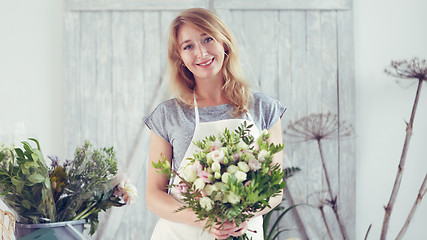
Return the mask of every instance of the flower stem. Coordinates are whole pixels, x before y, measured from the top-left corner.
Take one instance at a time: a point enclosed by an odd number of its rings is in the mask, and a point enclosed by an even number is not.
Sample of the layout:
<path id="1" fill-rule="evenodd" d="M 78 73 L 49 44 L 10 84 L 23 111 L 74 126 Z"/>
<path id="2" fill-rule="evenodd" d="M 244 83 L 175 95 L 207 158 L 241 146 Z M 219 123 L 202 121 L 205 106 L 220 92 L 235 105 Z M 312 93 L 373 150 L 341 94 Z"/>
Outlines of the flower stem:
<path id="1" fill-rule="evenodd" d="M 330 182 L 329 175 L 327 170 L 322 147 L 321 143 L 321 139 L 317 139 L 318 146 L 321 159 L 322 165 L 324 171 L 330 197 L 330 203 L 338 224 L 339 226 L 342 237 L 344 240 L 348 239 L 347 236 L 345 227 L 343 224 L 338 212 L 337 202 L 337 198 L 336 194 L 335 197 L 332 192 L 332 187 Z M 328 227 L 326 222 L 325 220 L 326 227 Z M 323 212 L 322 210 L 322 214 L 324 214 Z"/>
<path id="2" fill-rule="evenodd" d="M 327 222 L 324 210 L 324 206 L 323 205 L 319 207 L 320 211 L 321 211 L 321 215 L 328 233 L 330 239 L 333 239 L 331 232 L 331 231 Z"/>
<path id="3" fill-rule="evenodd" d="M 90 211 L 91 211 L 94 206 L 95 206 L 97 202 L 92 203 L 89 207 L 88 207 L 73 218 L 72 221 L 77 220 L 83 219 L 83 216 L 87 217 L 86 216 L 85 214 Z"/>
<path id="4" fill-rule="evenodd" d="M 405 140 L 401 155 L 400 161 L 397 172 L 394 185 L 392 191 L 389 201 L 385 209 L 385 213 L 381 233 L 380 240 L 386 240 L 387 233 L 389 225 L 391 215 L 400 186 L 403 174 L 404 167 L 406 160 L 407 153 L 411 137 L 412 136 L 413 124 L 418 103 L 420 95 L 422 84 L 425 79 L 419 79 L 418 85 L 415 98 L 409 123 L 407 124 Z"/>

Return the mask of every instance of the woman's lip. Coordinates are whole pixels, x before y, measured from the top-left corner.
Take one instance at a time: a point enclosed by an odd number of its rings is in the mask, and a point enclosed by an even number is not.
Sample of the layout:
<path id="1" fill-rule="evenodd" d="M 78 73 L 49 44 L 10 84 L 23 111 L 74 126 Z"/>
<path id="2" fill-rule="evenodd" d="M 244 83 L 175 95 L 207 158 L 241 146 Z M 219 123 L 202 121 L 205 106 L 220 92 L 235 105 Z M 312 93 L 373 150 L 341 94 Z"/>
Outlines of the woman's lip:
<path id="1" fill-rule="evenodd" d="M 206 66 L 210 65 L 214 60 L 214 58 L 213 58 L 209 60 L 201 63 L 196 64 L 196 65 L 205 67 Z"/>

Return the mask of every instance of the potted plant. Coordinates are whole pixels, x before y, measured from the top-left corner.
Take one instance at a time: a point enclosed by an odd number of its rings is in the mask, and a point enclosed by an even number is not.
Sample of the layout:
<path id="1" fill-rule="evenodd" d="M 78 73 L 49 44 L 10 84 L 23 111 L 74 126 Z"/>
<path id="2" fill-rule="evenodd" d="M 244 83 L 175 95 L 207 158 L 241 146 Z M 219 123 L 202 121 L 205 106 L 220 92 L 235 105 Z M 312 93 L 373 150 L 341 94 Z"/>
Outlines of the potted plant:
<path id="1" fill-rule="evenodd" d="M 58 157 L 49 157 L 52 161 L 51 167 L 47 167 L 37 139 L 28 139 L 37 144 L 34 148 L 29 142 L 23 141 L 23 146 L 14 148 L 0 145 L 0 194 L 2 199 L 17 215 L 16 233 L 17 239 L 39 228 L 54 228 L 59 239 L 66 239 L 69 233 L 80 235 L 83 230 L 83 224 L 88 223 L 90 227 L 90 235 L 94 234 L 98 226 L 98 213 L 114 206 L 118 207 L 130 204 L 137 196 L 135 187 L 125 178 L 117 174 L 118 170 L 116 154 L 113 147 L 107 148 L 95 149 L 89 141 L 76 148 L 73 161 L 68 160 L 61 164 Z M 65 231 L 60 229 L 70 227 L 72 231 Z"/>

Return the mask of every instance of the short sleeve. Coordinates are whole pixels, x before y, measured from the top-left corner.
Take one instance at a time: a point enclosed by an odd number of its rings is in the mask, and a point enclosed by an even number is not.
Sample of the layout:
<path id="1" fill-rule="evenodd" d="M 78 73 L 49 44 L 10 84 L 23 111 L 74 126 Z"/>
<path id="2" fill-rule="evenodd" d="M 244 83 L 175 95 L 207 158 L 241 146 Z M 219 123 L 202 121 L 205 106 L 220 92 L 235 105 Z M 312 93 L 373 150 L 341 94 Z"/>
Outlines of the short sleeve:
<path id="1" fill-rule="evenodd" d="M 144 122 L 148 128 L 161 137 L 169 143 L 170 143 L 170 141 L 166 127 L 165 109 L 162 105 L 158 105 L 153 111 L 153 112 L 144 118 Z"/>
<path id="2" fill-rule="evenodd" d="M 276 99 L 269 96 L 265 94 L 257 93 L 254 96 L 254 113 L 259 119 L 260 124 L 262 129 L 269 129 L 282 117 L 285 112 L 287 108 Z"/>

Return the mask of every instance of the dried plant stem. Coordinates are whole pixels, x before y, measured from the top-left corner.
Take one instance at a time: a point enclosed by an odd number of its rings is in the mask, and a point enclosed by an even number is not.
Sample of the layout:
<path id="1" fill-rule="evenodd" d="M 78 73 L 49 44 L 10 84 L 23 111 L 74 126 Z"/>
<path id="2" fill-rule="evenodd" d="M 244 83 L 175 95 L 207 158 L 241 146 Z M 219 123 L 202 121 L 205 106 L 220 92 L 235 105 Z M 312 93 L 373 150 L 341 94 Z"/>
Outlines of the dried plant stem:
<path id="1" fill-rule="evenodd" d="M 418 104 L 420 93 L 423 81 L 423 79 L 419 79 L 417 90 L 412 110 L 411 117 L 406 129 L 406 135 L 404 144 L 396 177 L 392 192 L 388 203 L 385 209 L 385 214 L 383 222 L 380 240 L 386 240 L 387 233 L 389 225 L 391 213 L 399 190 L 403 174 L 404 166 L 405 165 L 408 148 L 412 134 L 414 120 L 416 111 Z"/>
<path id="2" fill-rule="evenodd" d="M 339 215 L 338 211 L 337 202 L 337 198 L 336 194 L 335 197 L 332 192 L 332 187 L 331 185 L 329 176 L 325 161 L 322 147 L 321 143 L 321 139 L 317 139 L 318 147 L 321 159 L 322 165 L 326 180 L 328 188 L 328 192 L 329 194 L 331 207 L 333 211 L 340 229 L 341 235 L 344 240 L 348 239 L 347 236 L 345 227 L 342 222 Z M 325 222 L 327 228 L 327 222 Z"/>
<path id="3" fill-rule="evenodd" d="M 368 238 L 368 236 L 372 226 L 372 224 L 370 224 L 366 233 L 365 236 L 364 240 L 367 240 Z"/>
<path id="4" fill-rule="evenodd" d="M 319 208 L 321 212 L 322 218 L 326 227 L 327 231 L 328 234 L 330 239 L 332 240 L 333 238 L 332 234 L 327 221 L 324 210 L 324 206 L 322 204 Z"/>
<path id="5" fill-rule="evenodd" d="M 396 240 L 401 240 L 406 232 L 406 231 L 415 212 L 423 197 L 427 191 L 427 173 L 426 175 L 421 186 L 416 199 L 406 220 L 404 225 L 396 238 Z"/>

